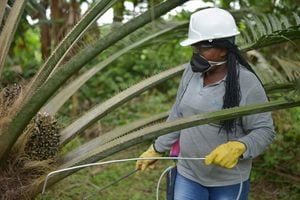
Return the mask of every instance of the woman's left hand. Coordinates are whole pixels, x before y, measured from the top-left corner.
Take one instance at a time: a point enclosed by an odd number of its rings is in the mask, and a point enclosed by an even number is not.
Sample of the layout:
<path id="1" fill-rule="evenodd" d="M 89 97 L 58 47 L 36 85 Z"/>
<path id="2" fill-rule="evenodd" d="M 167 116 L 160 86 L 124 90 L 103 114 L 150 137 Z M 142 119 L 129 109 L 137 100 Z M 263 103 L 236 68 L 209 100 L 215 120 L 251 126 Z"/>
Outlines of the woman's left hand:
<path id="1" fill-rule="evenodd" d="M 237 141 L 231 141 L 224 144 L 220 145 L 213 150 L 210 154 L 206 156 L 205 163 L 207 165 L 213 164 L 218 165 L 222 167 L 229 168 L 233 168 L 238 162 L 239 157 L 246 151 L 246 147 L 245 144 L 242 143 Z"/>

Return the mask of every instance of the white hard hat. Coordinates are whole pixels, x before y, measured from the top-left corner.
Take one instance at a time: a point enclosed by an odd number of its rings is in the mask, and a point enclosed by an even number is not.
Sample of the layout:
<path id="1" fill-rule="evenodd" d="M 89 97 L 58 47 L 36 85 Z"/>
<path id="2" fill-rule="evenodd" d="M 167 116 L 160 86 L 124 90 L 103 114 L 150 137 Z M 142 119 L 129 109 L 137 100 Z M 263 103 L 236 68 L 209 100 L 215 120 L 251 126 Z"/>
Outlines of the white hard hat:
<path id="1" fill-rule="evenodd" d="M 223 38 L 230 37 L 237 35 L 240 33 L 237 28 L 235 21 L 232 15 L 227 11 L 222 9 L 216 8 L 209 8 L 207 9 L 201 10 L 192 14 L 190 18 L 188 36 L 188 38 L 179 44 L 183 46 L 187 46 L 201 41 L 217 39 Z"/>

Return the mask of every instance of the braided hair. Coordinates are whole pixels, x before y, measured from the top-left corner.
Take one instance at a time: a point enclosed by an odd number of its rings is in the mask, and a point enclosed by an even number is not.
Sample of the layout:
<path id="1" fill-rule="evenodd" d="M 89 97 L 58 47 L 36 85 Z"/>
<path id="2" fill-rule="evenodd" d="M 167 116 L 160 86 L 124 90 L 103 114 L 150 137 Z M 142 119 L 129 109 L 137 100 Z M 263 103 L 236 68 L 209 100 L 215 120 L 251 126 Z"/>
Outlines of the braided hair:
<path id="1" fill-rule="evenodd" d="M 200 43 L 210 45 L 217 48 L 225 48 L 228 50 L 227 57 L 227 65 L 228 71 L 227 76 L 225 82 L 225 93 L 223 97 L 223 109 L 235 107 L 239 106 L 241 98 L 241 94 L 239 80 L 239 69 L 238 64 L 240 64 L 248 70 L 254 74 L 255 74 L 259 81 L 263 84 L 257 75 L 248 63 L 242 56 L 240 51 L 234 43 L 234 37 L 229 37 L 231 38 L 226 38 L 218 39 L 210 41 L 204 41 Z M 229 133 L 236 132 L 236 124 L 237 119 L 231 119 L 227 120 L 220 121 L 220 128 L 219 133 L 223 129 L 226 131 L 227 137 Z"/>

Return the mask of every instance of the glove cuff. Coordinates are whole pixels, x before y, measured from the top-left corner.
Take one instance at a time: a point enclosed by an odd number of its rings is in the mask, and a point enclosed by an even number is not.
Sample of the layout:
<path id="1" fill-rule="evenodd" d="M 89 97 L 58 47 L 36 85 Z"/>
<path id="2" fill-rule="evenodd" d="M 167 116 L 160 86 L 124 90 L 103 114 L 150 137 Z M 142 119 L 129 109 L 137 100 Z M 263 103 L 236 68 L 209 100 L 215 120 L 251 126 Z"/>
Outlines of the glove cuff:
<path id="1" fill-rule="evenodd" d="M 152 148 L 154 151 L 155 152 L 159 154 L 163 154 L 163 152 L 160 152 L 156 149 L 155 144 L 150 145 L 152 146 Z"/>

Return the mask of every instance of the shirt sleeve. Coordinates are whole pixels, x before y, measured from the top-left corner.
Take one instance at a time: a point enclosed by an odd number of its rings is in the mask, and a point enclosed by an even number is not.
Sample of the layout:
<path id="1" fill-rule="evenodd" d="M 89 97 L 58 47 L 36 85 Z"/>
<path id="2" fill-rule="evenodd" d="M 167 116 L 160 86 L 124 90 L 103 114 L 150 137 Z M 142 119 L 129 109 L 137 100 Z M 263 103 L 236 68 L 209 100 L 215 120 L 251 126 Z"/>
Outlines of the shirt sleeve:
<path id="1" fill-rule="evenodd" d="M 242 157 L 245 159 L 250 158 L 254 158 L 261 154 L 268 146 L 273 140 L 275 136 L 275 134 L 271 112 L 267 112 L 263 113 L 255 114 L 251 115 L 242 117 L 242 122 L 243 128 L 246 133 L 244 137 L 237 139 L 246 145 L 246 150 Z M 269 101 L 268 100 L 266 95 L 264 89 L 260 83 L 258 83 L 251 87 L 247 92 L 246 97 L 245 104 L 248 105 L 265 102 Z"/>
<path id="2" fill-rule="evenodd" d="M 177 91 L 176 101 L 173 105 L 169 115 L 167 119 L 167 121 L 171 121 L 179 118 L 183 116 L 182 115 L 179 110 L 179 104 L 183 95 L 185 88 L 187 85 L 189 81 L 188 79 L 190 79 L 188 74 L 193 73 L 189 70 L 190 66 L 186 64 L 185 70 L 182 76 L 179 87 Z M 171 146 L 179 139 L 180 134 L 180 130 L 167 134 L 163 135 L 157 138 L 154 143 L 154 147 L 156 151 L 161 152 L 165 152 L 169 150 L 170 150 Z"/>

